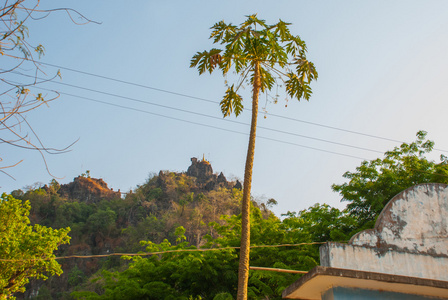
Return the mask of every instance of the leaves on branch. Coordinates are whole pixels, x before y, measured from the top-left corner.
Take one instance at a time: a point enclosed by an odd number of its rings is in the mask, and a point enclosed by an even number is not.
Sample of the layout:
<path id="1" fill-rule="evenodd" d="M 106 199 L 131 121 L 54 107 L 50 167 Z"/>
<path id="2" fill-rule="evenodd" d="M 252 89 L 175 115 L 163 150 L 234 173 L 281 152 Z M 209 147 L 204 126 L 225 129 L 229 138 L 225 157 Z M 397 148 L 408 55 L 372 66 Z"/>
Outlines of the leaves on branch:
<path id="1" fill-rule="evenodd" d="M 431 140 L 426 140 L 426 132 L 418 131 L 416 141 L 409 144 L 405 142 L 400 146 L 388 151 L 384 154 L 384 158 L 380 158 L 369 161 L 364 161 L 358 166 L 354 172 L 347 172 L 342 176 L 349 181 L 339 185 L 332 185 L 333 191 L 338 192 L 342 197 L 342 201 L 348 201 L 347 209 L 351 216 L 356 217 L 360 225 L 367 228 L 373 226 L 375 219 L 379 214 L 387 202 L 400 192 L 416 184 L 429 182 L 448 183 L 447 170 L 447 165 L 443 160 L 439 163 L 427 159 L 425 155 L 432 151 L 434 144 Z"/>
<path id="2" fill-rule="evenodd" d="M 216 65 L 220 64 L 216 58 L 220 54 L 222 50 L 213 48 L 209 51 L 197 52 L 197 54 L 193 56 L 193 57 L 190 63 L 190 67 L 197 67 L 199 71 L 199 74 L 202 74 L 207 71 L 210 73 L 215 69 Z M 221 61 L 221 59 L 218 60 Z"/>
<path id="3" fill-rule="evenodd" d="M 269 72 L 264 68 L 260 67 L 260 73 L 261 91 L 264 92 L 267 90 L 271 90 L 275 82 L 275 78 L 272 76 L 270 72 Z"/>
<path id="4" fill-rule="evenodd" d="M 61 266 L 57 262 L 53 253 L 57 249 L 59 245 L 69 243 L 70 238 L 68 235 L 70 228 L 54 229 L 36 224 L 37 225 L 31 226 L 29 216 L 31 207 L 28 201 L 18 200 L 9 195 L 3 194 L 0 199 L 0 258 L 7 260 L 0 261 L 0 298 L 3 299 L 9 298 L 14 292 L 25 292 L 25 286 L 31 277 L 45 280 L 50 276 L 55 274 L 60 275 L 62 272 Z M 46 258 L 46 260 L 41 260 L 41 258 Z"/>
<path id="5" fill-rule="evenodd" d="M 243 109 L 242 99 L 241 96 L 237 94 L 234 90 L 234 85 L 232 85 L 232 86 L 228 88 L 224 97 L 222 101 L 220 102 L 221 110 L 224 116 L 225 117 L 230 116 L 233 111 L 237 117 L 242 111 Z"/>
<path id="6" fill-rule="evenodd" d="M 292 98 L 309 100 L 312 93 L 310 85 L 311 81 L 316 80 L 318 76 L 316 69 L 313 63 L 306 59 L 306 44 L 297 36 L 292 35 L 289 29 L 290 24 L 281 20 L 273 25 L 268 25 L 255 14 L 249 16 L 239 27 L 223 21 L 218 22 L 211 27 L 212 31 L 210 38 L 216 44 L 220 44 L 224 46 L 222 50 L 214 48 L 209 51 L 197 52 L 192 58 L 190 67 L 197 67 L 200 75 L 206 72 L 212 73 L 218 65 L 224 76 L 234 67 L 235 72 L 241 76 L 237 90 L 228 89 L 220 107 L 224 116 L 239 112 L 233 105 L 236 93 L 241 83 L 247 75 L 246 71 L 250 68 L 250 84 L 254 85 L 254 64 L 260 64 L 260 88 L 263 93 L 270 91 L 278 79 L 285 83 L 287 94 Z M 290 71 L 290 66 L 295 66 L 294 71 Z"/>
<path id="7" fill-rule="evenodd" d="M 224 21 L 220 21 L 210 28 L 213 29 L 213 30 L 210 36 L 211 40 L 213 37 L 214 43 L 218 43 L 218 42 L 222 44 L 226 43 L 233 34 L 235 34 L 237 27 L 231 24 L 225 24 Z"/>

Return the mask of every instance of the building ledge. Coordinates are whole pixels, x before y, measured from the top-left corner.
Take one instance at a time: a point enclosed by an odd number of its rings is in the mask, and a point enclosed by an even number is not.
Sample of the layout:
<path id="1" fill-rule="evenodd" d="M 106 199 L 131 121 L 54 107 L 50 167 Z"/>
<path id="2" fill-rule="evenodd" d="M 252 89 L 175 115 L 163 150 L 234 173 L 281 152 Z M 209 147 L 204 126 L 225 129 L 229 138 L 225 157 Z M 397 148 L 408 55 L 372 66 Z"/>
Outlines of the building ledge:
<path id="1" fill-rule="evenodd" d="M 288 299 L 305 299 L 309 300 L 313 299 L 320 300 L 323 294 L 332 287 L 341 287 L 365 289 L 400 293 L 418 295 L 448 299 L 448 281 L 444 281 L 406 276 L 345 269 L 317 266 L 283 291 L 282 296 Z"/>

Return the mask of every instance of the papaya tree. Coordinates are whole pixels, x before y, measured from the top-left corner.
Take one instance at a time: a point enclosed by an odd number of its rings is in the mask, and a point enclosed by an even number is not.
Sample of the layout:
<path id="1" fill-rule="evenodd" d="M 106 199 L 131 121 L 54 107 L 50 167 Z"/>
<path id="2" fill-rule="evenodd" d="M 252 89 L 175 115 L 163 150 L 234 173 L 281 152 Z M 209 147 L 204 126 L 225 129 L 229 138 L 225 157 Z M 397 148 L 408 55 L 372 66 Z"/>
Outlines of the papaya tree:
<path id="1" fill-rule="evenodd" d="M 268 93 L 272 88 L 280 83 L 286 90 L 287 95 L 292 98 L 309 100 L 312 92 L 310 86 L 311 81 L 316 80 L 318 75 L 313 63 L 307 60 L 306 55 L 307 48 L 305 42 L 298 36 L 292 34 L 288 28 L 290 24 L 280 20 L 275 25 L 269 25 L 254 14 L 247 17 L 246 21 L 238 26 L 221 21 L 212 26 L 211 38 L 214 44 L 219 44 L 222 48 L 213 48 L 209 51 L 197 52 L 192 58 L 190 67 L 196 67 L 201 75 L 206 72 L 211 73 L 215 70 L 220 70 L 224 76 L 232 70 L 239 75 L 239 79 L 236 83 L 228 87 L 220 104 L 223 116 L 227 117 L 234 113 L 237 117 L 243 110 L 243 98 L 238 92 L 246 81 L 252 88 L 252 114 L 248 147 L 245 166 L 242 208 L 242 224 L 240 258 L 238 281 L 238 299 L 247 299 L 247 288 L 249 268 L 250 233 L 250 196 L 255 145 L 258 110 L 258 101 L 260 93 Z"/>

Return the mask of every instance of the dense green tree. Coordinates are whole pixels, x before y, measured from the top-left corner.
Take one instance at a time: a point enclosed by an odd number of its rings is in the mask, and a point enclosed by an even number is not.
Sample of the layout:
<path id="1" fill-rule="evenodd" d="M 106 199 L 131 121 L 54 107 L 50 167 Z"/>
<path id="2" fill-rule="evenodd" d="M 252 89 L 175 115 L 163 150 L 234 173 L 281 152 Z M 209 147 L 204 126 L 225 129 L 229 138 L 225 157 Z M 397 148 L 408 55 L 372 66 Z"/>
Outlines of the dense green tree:
<path id="1" fill-rule="evenodd" d="M 213 299 L 212 295 L 236 289 L 236 280 L 237 256 L 234 250 L 224 250 L 222 251 L 200 252 L 184 252 L 164 253 L 159 256 L 155 255 L 146 258 L 140 257 L 134 257 L 128 268 L 122 272 L 113 272 L 103 271 L 102 276 L 104 283 L 104 292 L 101 296 L 95 293 L 76 292 L 72 295 L 79 299 L 198 299 Z M 188 242 L 182 242 L 184 230 L 180 227 L 177 231 L 180 243 L 173 245 L 166 240 L 159 244 L 148 242 L 144 243 L 148 252 L 155 252 L 196 248 L 188 246 Z"/>
<path id="2" fill-rule="evenodd" d="M 117 216 L 116 212 L 109 208 L 104 210 L 100 209 L 89 217 L 86 224 L 89 232 L 94 233 L 99 233 L 105 236 L 109 236 L 111 231 L 115 227 L 115 223 Z"/>
<path id="3" fill-rule="evenodd" d="M 131 225 L 122 230 L 122 236 L 125 240 L 128 250 L 134 252 L 140 251 L 141 249 L 139 242 L 143 240 L 149 240 L 153 241 L 157 243 L 161 242 L 165 237 L 166 239 L 165 230 L 166 230 L 165 223 L 154 216 L 147 216 L 147 217 L 138 222 L 135 226 Z"/>
<path id="4" fill-rule="evenodd" d="M 255 145 L 259 92 L 269 92 L 274 86 L 277 80 L 281 80 L 285 87 L 288 95 L 292 98 L 309 100 L 311 93 L 310 82 L 317 78 L 317 72 L 313 64 L 306 59 L 306 45 L 299 37 L 291 34 L 288 27 L 289 23 L 281 21 L 273 25 L 268 25 L 264 20 L 258 19 L 256 15 L 251 15 L 239 27 L 223 21 L 215 24 L 212 28 L 211 38 L 214 43 L 223 45 L 224 50 L 214 48 L 209 51 L 198 52 L 191 60 L 191 67 L 197 67 L 201 75 L 207 71 L 211 73 L 218 67 L 225 76 L 233 68 L 236 73 L 240 75 L 240 82 L 228 88 L 223 99 L 220 104 L 224 117 L 229 116 L 234 112 L 237 117 L 243 110 L 242 98 L 238 93 L 241 86 L 248 79 L 252 88 L 252 115 L 249 142 L 245 167 L 242 208 L 243 221 L 240 257 L 238 299 L 246 299 L 249 270 L 250 224 L 250 196 Z"/>
<path id="5" fill-rule="evenodd" d="M 448 183 L 448 165 L 445 157 L 441 156 L 442 160 L 439 164 L 432 160 L 427 159 L 426 155 L 432 151 L 434 144 L 431 140 L 426 140 L 426 132 L 420 130 L 417 134 L 417 140 L 409 144 L 405 143 L 385 153 L 384 158 L 380 158 L 369 161 L 363 161 L 359 167 L 357 167 L 355 172 L 347 172 L 342 176 L 349 181 L 339 185 L 334 184 L 332 187 L 334 191 L 339 192 L 342 197 L 342 201 L 348 202 L 347 209 L 350 215 L 356 218 L 359 223 L 359 230 L 367 228 L 373 228 L 376 218 L 388 201 L 392 199 L 398 193 L 416 184 L 432 182 L 437 183 Z"/>
<path id="6" fill-rule="evenodd" d="M 309 243 L 313 242 L 313 238 L 311 234 L 312 230 L 304 230 L 304 222 L 296 216 L 287 217 L 282 221 L 271 213 L 268 217 L 264 217 L 260 209 L 252 206 L 251 211 L 251 243 L 254 248 L 250 249 L 251 261 L 251 266 L 260 267 L 276 268 L 298 270 L 309 270 L 317 265 L 319 256 L 317 247 L 313 245 L 291 246 L 267 247 L 255 247 L 263 245 L 288 245 L 302 243 Z M 281 293 L 285 288 L 298 279 L 298 275 L 255 270 L 250 272 L 248 287 L 248 297 L 251 299 L 281 299 Z M 215 229 L 219 235 L 219 237 L 211 241 L 213 247 L 236 247 L 240 245 L 242 220 L 241 215 L 223 216 L 226 222 L 224 225 L 214 224 Z"/>
<path id="7" fill-rule="evenodd" d="M 346 210 L 342 211 L 327 204 L 321 204 L 317 203 L 306 210 L 303 210 L 298 213 L 292 212 L 282 215 L 287 218 L 283 221 L 286 223 L 292 222 L 291 226 L 309 235 L 310 239 L 314 242 L 341 241 L 348 241 L 351 237 L 357 231 L 359 226 L 356 219 L 352 216 L 348 214 Z"/>
<path id="8" fill-rule="evenodd" d="M 82 202 L 64 202 L 56 208 L 56 212 L 55 227 L 62 227 L 69 226 L 74 223 L 81 223 L 79 222 L 85 223 L 93 211 L 93 207 L 86 204 Z"/>
<path id="9" fill-rule="evenodd" d="M 81 269 L 80 270 L 76 264 L 70 271 L 68 274 L 68 282 L 69 286 L 75 286 L 83 282 L 84 281 L 86 276 L 85 276 L 84 272 Z"/>
<path id="10" fill-rule="evenodd" d="M 166 240 L 160 243 L 154 243 L 149 241 L 143 242 L 148 252 L 156 252 L 161 254 L 145 257 L 134 257 L 127 269 L 121 272 L 102 271 L 100 279 L 93 279 L 97 282 L 102 282 L 100 289 L 103 293 L 82 291 L 72 293 L 78 299 L 223 299 L 233 299 L 237 291 L 238 246 L 241 240 L 241 215 L 223 216 L 223 223 L 214 222 L 210 224 L 218 237 L 206 236 L 208 242 L 202 247 L 216 249 L 209 251 L 181 252 L 165 252 L 167 251 L 192 250 L 197 249 L 185 240 L 185 228 L 179 227 L 175 230 L 176 240 L 175 245 Z M 252 242 L 254 246 L 292 244 L 312 241 L 311 229 L 306 227 L 298 216 L 287 217 L 282 221 L 272 214 L 266 218 L 258 207 L 252 206 L 252 223 L 251 230 Z M 308 270 L 317 265 L 318 257 L 318 248 L 313 245 L 300 245 L 302 246 L 257 247 L 251 249 L 251 265 L 261 267 L 279 268 L 301 270 Z M 250 272 L 248 291 L 248 298 L 253 299 L 281 299 L 281 292 L 301 275 L 254 270 Z"/>
<path id="11" fill-rule="evenodd" d="M 33 226 L 30 225 L 29 215 L 30 207 L 29 201 L 24 201 L 16 199 L 9 195 L 3 194 L 0 200 L 0 259 L 0 299 L 4 299 L 11 296 L 14 292 L 22 292 L 25 290 L 24 286 L 28 283 L 30 278 L 36 278 L 47 279 L 49 275 L 60 275 L 62 271 L 61 267 L 55 259 L 53 252 L 58 249 L 59 245 L 69 243 L 70 238 L 68 235 L 70 228 L 53 229 L 43 226 L 37 224 Z"/>

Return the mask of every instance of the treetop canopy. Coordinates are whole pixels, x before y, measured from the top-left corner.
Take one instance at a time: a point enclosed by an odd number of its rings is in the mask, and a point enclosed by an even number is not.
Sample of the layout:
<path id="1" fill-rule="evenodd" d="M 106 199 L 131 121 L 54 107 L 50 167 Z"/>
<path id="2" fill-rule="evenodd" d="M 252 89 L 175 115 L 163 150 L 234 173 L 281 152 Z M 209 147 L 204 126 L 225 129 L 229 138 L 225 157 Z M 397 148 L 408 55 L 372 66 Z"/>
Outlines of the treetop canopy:
<path id="1" fill-rule="evenodd" d="M 280 20 L 275 25 L 269 25 L 263 20 L 257 18 L 256 13 L 247 17 L 245 21 L 238 26 L 221 21 L 213 25 L 210 39 L 213 39 L 213 43 L 223 45 L 223 49 L 213 48 L 209 51 L 197 52 L 192 58 L 190 67 L 197 67 L 200 75 L 206 72 L 212 73 L 216 68 L 220 69 L 224 77 L 233 66 L 236 73 L 240 75 L 238 83 L 229 87 L 221 104 L 221 109 L 225 117 L 230 115 L 234 111 L 237 117 L 243 108 L 241 96 L 237 92 L 248 77 L 250 85 L 254 86 L 254 79 L 255 65 L 259 67 L 260 88 L 262 92 L 270 91 L 276 82 L 280 81 L 285 85 L 287 94 L 292 98 L 309 100 L 312 92 L 309 85 L 311 81 L 317 79 L 318 75 L 313 63 L 307 60 L 306 55 L 307 48 L 305 42 L 297 35 L 292 35 L 288 27 L 289 23 Z"/>

